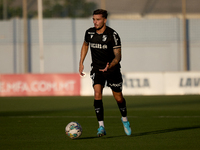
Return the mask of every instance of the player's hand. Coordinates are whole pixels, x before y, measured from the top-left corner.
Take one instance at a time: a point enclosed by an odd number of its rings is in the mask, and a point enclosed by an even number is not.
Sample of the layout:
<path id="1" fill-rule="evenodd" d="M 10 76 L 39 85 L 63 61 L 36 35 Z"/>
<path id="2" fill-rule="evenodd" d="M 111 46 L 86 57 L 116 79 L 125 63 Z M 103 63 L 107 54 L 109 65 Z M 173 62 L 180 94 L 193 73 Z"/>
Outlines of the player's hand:
<path id="1" fill-rule="evenodd" d="M 83 72 L 81 72 L 80 75 L 81 77 L 85 77 L 87 75 Z"/>
<path id="2" fill-rule="evenodd" d="M 100 69 L 98 70 L 104 72 L 108 70 L 109 65 L 109 61 L 104 69 Z"/>
<path id="3" fill-rule="evenodd" d="M 83 73 L 84 65 L 80 64 L 79 67 L 79 72 L 80 76 L 84 76 L 86 74 Z"/>

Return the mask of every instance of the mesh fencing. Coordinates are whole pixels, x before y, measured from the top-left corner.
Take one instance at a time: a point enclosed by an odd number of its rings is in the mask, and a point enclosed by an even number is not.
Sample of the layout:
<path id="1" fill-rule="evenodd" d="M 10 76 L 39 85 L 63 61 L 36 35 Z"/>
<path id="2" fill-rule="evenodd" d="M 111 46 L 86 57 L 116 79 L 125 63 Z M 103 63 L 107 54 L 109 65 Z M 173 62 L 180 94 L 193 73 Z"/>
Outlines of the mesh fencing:
<path id="1" fill-rule="evenodd" d="M 127 72 L 136 71 L 184 71 L 184 50 L 183 46 L 184 34 L 182 7 L 182 0 L 117 0 L 113 1 L 107 0 L 43 0 L 43 37 L 44 43 L 45 73 L 49 73 L 78 72 L 78 67 L 81 45 L 83 41 L 85 30 L 93 26 L 92 19 L 92 13 L 94 9 L 101 8 L 108 10 L 109 16 L 107 24 L 118 32 L 122 41 L 123 59 L 122 63 L 123 71 Z M 0 73 L 24 73 L 24 63 L 28 63 L 30 73 L 40 73 L 39 40 L 37 1 L 33 0 L 27 0 L 28 18 L 27 22 L 28 30 L 27 34 L 28 54 L 28 62 L 24 61 L 24 37 L 23 0 L 0 0 L 0 11 L 1 9 L 0 22 Z M 195 71 L 200 71 L 200 66 L 199 58 L 200 54 L 199 48 L 200 46 L 200 8 L 200 0 L 186 0 L 186 18 L 188 22 L 186 30 L 188 34 L 187 38 L 189 45 L 189 54 L 190 70 Z M 91 62 L 89 54 L 85 62 L 85 71 L 89 71 Z M 133 64 L 131 68 L 129 64 Z"/>

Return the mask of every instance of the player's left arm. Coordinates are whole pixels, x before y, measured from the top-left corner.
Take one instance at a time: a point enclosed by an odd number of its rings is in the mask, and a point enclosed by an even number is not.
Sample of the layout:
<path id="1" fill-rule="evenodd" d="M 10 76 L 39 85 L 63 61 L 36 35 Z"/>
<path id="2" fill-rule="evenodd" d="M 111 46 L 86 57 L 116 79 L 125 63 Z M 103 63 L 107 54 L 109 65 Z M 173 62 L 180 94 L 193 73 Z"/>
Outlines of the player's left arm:
<path id="1" fill-rule="evenodd" d="M 111 63 L 107 63 L 106 67 L 103 69 L 101 69 L 99 70 L 103 72 L 108 70 L 109 69 L 110 69 L 116 65 L 121 61 L 121 48 L 117 48 L 113 49 L 113 50 L 115 57 L 112 61 Z"/>
<path id="2" fill-rule="evenodd" d="M 113 49 L 113 50 L 115 57 L 110 64 L 109 63 L 108 69 L 110 69 L 116 65 L 121 61 L 121 48 L 117 48 Z"/>

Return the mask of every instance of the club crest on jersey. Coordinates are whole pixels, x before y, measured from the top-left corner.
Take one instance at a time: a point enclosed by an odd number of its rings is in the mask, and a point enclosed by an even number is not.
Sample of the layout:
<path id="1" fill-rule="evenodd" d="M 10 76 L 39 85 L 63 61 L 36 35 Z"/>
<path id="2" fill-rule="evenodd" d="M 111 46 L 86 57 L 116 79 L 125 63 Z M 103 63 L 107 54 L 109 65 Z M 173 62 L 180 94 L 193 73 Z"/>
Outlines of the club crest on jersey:
<path id="1" fill-rule="evenodd" d="M 103 35 L 102 40 L 103 41 L 105 42 L 107 39 L 107 35 Z"/>

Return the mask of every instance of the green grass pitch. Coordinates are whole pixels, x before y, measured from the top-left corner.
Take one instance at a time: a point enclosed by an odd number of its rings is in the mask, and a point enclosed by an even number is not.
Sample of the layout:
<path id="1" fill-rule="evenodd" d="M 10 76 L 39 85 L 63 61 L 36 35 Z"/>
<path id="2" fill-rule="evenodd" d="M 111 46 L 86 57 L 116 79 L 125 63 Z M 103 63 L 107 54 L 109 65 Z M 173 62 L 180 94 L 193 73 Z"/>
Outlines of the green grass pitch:
<path id="1" fill-rule="evenodd" d="M 145 150 L 200 150 L 200 95 L 188 95 L 186 96 L 124 96 L 127 102 L 128 116 L 132 130 L 132 134 L 130 137 L 125 135 L 120 118 L 120 114 L 116 102 L 112 96 L 104 96 L 103 101 L 104 105 L 105 123 L 105 128 L 108 135 L 98 138 L 96 136 L 98 124 L 93 107 L 93 97 L 0 97 L 0 150 L 66 150 L 109 150 L 113 149 L 118 150 L 126 149 Z M 83 129 L 81 137 L 72 141 L 65 133 L 65 126 L 72 121 L 76 121 L 80 123 Z"/>

